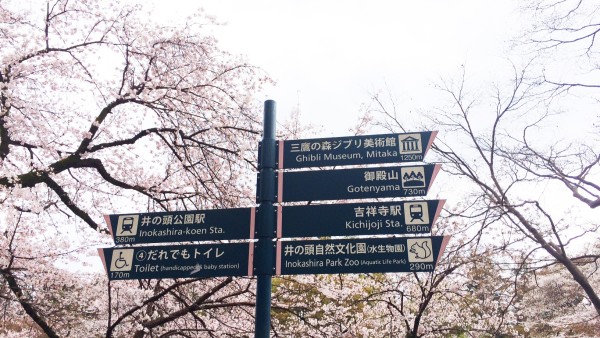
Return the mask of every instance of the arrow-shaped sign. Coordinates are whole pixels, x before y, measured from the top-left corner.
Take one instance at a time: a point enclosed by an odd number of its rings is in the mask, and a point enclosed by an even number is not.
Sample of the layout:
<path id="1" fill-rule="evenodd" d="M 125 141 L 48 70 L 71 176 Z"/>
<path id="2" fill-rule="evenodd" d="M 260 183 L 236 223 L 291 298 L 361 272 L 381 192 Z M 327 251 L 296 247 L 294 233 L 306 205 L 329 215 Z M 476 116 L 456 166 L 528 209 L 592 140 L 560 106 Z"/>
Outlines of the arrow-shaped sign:
<path id="1" fill-rule="evenodd" d="M 228 240 L 235 239 L 253 239 L 255 228 L 255 208 L 246 208 L 220 209 L 166 212 L 105 215 L 105 220 L 116 244 L 164 243 L 170 242 Z"/>
<path id="2" fill-rule="evenodd" d="M 318 240 L 278 241 L 276 252 L 276 275 L 314 274 L 365 273 L 408 272 L 432 272 L 438 263 L 449 240 L 450 236 L 434 236 L 430 237 L 369 238 L 361 239 Z"/>
<path id="3" fill-rule="evenodd" d="M 431 233 L 431 227 L 435 222 L 443 207 L 445 200 L 415 200 L 411 201 L 375 202 L 294 206 L 278 206 L 277 233 L 277 238 L 304 237 L 348 236 L 369 235 L 408 234 Z"/>
<path id="4" fill-rule="evenodd" d="M 426 195 L 432 182 L 440 169 L 441 164 L 429 164 L 425 165 L 379 167 L 371 168 L 285 172 L 278 172 L 277 193 L 278 202 L 332 200 L 378 198 L 395 197 L 418 197 Z"/>
<path id="5" fill-rule="evenodd" d="M 102 248 L 98 251 L 110 280 L 135 279 L 189 278 L 232 276 L 251 276 L 253 272 L 253 261 L 254 243 L 244 243 L 208 244 L 191 245 L 129 247 L 121 248 Z"/>
<path id="6" fill-rule="evenodd" d="M 412 162 L 422 162 L 427 152 L 434 141 L 437 131 L 426 131 L 413 133 L 370 135 L 311 139 L 280 141 L 278 145 L 278 168 L 280 169 L 351 165 Z"/>

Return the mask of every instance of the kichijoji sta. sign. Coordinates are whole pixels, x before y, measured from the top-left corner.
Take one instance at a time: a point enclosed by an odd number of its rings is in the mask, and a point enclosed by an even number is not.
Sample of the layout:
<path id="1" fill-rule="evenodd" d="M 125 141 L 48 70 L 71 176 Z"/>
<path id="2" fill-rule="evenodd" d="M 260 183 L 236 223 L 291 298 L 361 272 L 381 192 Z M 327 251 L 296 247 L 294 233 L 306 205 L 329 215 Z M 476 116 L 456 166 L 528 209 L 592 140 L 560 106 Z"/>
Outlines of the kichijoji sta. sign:
<path id="1" fill-rule="evenodd" d="M 290 206 L 278 206 L 277 211 L 277 238 L 284 238 L 372 235 L 389 235 L 408 234 L 431 233 L 431 227 L 435 222 L 441 211 L 445 200 L 423 200 L 421 201 L 400 201 L 333 204 Z"/>
<path id="2" fill-rule="evenodd" d="M 426 153 L 434 141 L 437 131 L 428 131 L 415 133 L 391 134 L 324 138 L 283 141 L 278 142 L 278 157 L 277 164 L 279 169 L 301 168 L 331 166 L 366 164 L 397 163 L 422 161 Z"/>

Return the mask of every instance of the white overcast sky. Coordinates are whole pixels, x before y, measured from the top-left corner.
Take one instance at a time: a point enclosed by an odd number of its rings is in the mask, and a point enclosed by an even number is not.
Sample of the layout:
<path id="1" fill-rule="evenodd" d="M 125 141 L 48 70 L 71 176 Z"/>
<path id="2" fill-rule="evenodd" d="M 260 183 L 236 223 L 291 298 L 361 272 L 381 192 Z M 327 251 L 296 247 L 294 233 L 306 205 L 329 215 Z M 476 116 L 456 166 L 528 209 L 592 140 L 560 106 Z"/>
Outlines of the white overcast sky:
<path id="1" fill-rule="evenodd" d="M 234 53 L 245 55 L 251 63 L 264 69 L 277 81 L 276 86 L 267 90 L 259 99 L 272 99 L 277 101 L 278 121 L 283 121 L 298 104 L 303 123 L 323 126 L 323 136 L 346 135 L 349 129 L 356 124 L 361 104 L 368 102 L 370 94 L 382 90 L 389 90 L 396 99 L 411 102 L 415 106 L 423 108 L 432 96 L 431 85 L 441 77 L 456 74 L 464 63 L 469 73 L 484 77 L 493 75 L 498 63 L 507 63 L 508 42 L 518 31 L 519 14 L 515 0 L 431 0 L 425 1 L 359 0 L 211 0 L 193 1 L 177 0 L 163 1 L 155 0 L 156 13 L 165 20 L 184 20 L 195 8 L 202 7 L 206 14 L 214 15 L 225 26 L 213 28 L 222 48 Z M 144 7 L 151 8 L 151 2 L 143 1 Z"/>

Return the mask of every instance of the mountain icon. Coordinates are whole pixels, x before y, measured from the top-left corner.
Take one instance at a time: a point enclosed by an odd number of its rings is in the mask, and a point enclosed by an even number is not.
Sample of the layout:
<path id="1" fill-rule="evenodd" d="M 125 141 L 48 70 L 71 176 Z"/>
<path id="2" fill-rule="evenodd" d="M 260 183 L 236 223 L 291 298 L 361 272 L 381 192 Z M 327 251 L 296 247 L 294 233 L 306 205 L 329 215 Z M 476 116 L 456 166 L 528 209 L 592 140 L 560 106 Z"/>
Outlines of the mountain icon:
<path id="1" fill-rule="evenodd" d="M 424 177 L 421 171 L 416 172 L 413 170 L 409 172 L 411 173 L 405 172 L 402 177 L 403 185 L 403 187 L 425 187 L 425 182 Z"/>

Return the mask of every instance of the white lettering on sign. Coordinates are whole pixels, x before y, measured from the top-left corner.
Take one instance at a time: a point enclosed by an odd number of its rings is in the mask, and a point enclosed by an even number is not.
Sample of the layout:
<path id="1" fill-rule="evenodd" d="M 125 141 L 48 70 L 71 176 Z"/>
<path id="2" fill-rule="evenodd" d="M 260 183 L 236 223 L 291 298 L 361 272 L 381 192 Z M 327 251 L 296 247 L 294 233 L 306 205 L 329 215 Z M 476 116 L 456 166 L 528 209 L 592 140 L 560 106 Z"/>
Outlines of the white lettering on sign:
<path id="1" fill-rule="evenodd" d="M 211 226 L 213 227 L 207 228 L 192 228 L 186 227 L 182 229 L 182 228 L 171 227 L 162 229 L 142 230 L 139 233 L 139 237 L 153 237 L 176 236 L 183 236 L 204 235 L 210 232 L 212 234 L 220 234 L 225 232 L 222 228 Z"/>
<path id="2" fill-rule="evenodd" d="M 306 155 L 297 155 L 296 158 L 296 162 L 310 162 L 321 161 L 321 154 L 308 154 Z"/>
<path id="3" fill-rule="evenodd" d="M 328 255 L 332 256 L 339 255 L 351 255 L 387 253 L 402 253 L 406 251 L 406 246 L 403 244 L 378 244 L 356 243 L 329 243 L 325 244 L 287 244 L 284 248 L 284 256 L 299 256 Z"/>
<path id="4" fill-rule="evenodd" d="M 357 186 L 351 185 L 347 187 L 347 192 L 352 193 L 373 192 L 377 194 L 381 192 L 394 191 L 398 191 L 402 190 L 401 186 L 397 184 L 395 185 L 391 185 L 369 186 Z"/>
<path id="5" fill-rule="evenodd" d="M 369 221 L 368 220 L 364 221 L 346 221 L 346 229 L 365 229 L 370 230 L 374 229 L 378 230 L 382 228 L 383 224 L 382 220 L 373 221 Z"/>
<path id="6" fill-rule="evenodd" d="M 356 159 L 362 159 L 362 154 L 358 153 L 351 153 L 349 154 L 325 154 L 324 157 L 325 160 L 337 160 Z"/>
<path id="7" fill-rule="evenodd" d="M 147 215 L 142 217 L 141 226 L 158 225 L 178 225 L 203 224 L 205 223 L 206 213 L 189 213 L 184 215 L 178 214 L 168 214 L 160 216 L 159 215 L 153 216 Z"/>
<path id="8" fill-rule="evenodd" d="M 398 157 L 398 152 L 389 150 L 374 150 L 370 151 L 366 151 L 366 157 L 369 158 L 383 158 L 394 157 Z"/>
<path id="9" fill-rule="evenodd" d="M 301 260 L 291 261 L 286 261 L 285 263 L 285 267 L 288 268 L 305 268 L 322 267 L 324 266 L 323 261 L 314 259 L 313 260 L 299 261 Z"/>
<path id="10" fill-rule="evenodd" d="M 357 149 L 374 149 L 369 152 L 371 157 L 377 157 L 398 156 L 397 147 L 398 145 L 396 137 L 368 137 L 366 138 L 332 139 L 313 141 L 306 140 L 301 142 L 296 142 L 290 143 L 290 152 L 326 152 L 334 150 Z M 409 135 L 404 135 L 401 141 L 403 142 L 401 149 L 405 149 L 403 153 L 405 154 L 416 151 L 414 149 L 421 149 L 420 144 L 420 134 L 411 134 Z M 376 148 L 389 148 L 391 147 L 395 148 L 390 153 Z"/>
<path id="11" fill-rule="evenodd" d="M 317 162 L 325 160 L 327 161 L 344 160 L 362 160 L 364 156 L 360 153 L 351 153 L 335 154 L 327 153 L 323 154 L 317 153 L 316 154 L 312 153 L 313 154 L 306 154 L 296 155 L 295 160 L 300 163 L 307 162 Z"/>
<path id="12" fill-rule="evenodd" d="M 397 171 L 395 170 L 378 170 L 376 171 L 365 171 L 363 175 L 365 181 L 388 181 L 399 180 L 399 175 Z"/>
<path id="13" fill-rule="evenodd" d="M 387 206 L 386 205 L 380 206 L 359 206 L 354 208 L 355 218 L 373 217 L 380 216 L 402 216 L 402 209 L 401 205 L 392 204 Z"/>

